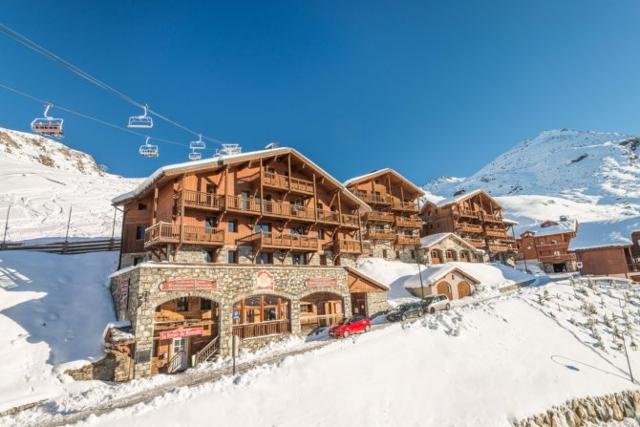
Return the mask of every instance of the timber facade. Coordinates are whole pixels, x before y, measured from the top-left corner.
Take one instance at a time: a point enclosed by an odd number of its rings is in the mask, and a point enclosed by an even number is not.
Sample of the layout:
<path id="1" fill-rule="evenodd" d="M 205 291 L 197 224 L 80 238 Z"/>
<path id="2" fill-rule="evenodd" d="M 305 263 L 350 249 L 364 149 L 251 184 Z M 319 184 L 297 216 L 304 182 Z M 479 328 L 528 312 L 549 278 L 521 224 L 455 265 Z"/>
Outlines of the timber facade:
<path id="1" fill-rule="evenodd" d="M 514 224 L 504 219 L 502 207 L 485 190 L 477 190 L 452 199 L 436 203 L 432 202 L 425 203 L 420 212 L 423 223 L 423 236 L 448 232 L 455 233 L 476 248 L 484 251 L 491 260 L 506 260 L 514 258 L 517 249 L 515 240 L 510 234 L 510 227 Z"/>
<path id="2" fill-rule="evenodd" d="M 387 308 L 387 287 L 352 269 L 358 256 L 369 251 L 369 244 L 362 232 L 362 221 L 371 208 L 307 158 L 291 148 L 274 148 L 250 153 L 237 153 L 161 168 L 135 190 L 114 199 L 114 204 L 124 210 L 120 269 L 111 276 L 111 290 L 119 321 L 130 322 L 123 331 L 106 334 L 110 336 L 127 336 L 126 345 L 130 378 L 180 371 L 207 361 L 218 355 L 229 356 L 234 336 L 242 348 L 254 349 L 268 342 L 292 335 L 305 335 L 319 327 L 330 326 L 355 313 L 370 316 Z"/>
<path id="3" fill-rule="evenodd" d="M 570 241 L 577 236 L 578 226 L 577 221 L 568 219 L 563 217 L 558 221 L 547 220 L 537 226 L 529 228 L 522 232 L 517 240 L 518 252 L 518 258 L 523 261 L 537 263 L 547 273 L 551 273 L 574 272 L 578 270 L 577 265 L 577 258 L 575 253 L 569 252 Z"/>
<path id="4" fill-rule="evenodd" d="M 416 260 L 420 241 L 420 230 L 423 224 L 418 214 L 418 198 L 424 195 L 424 191 L 395 171 L 387 168 L 345 181 L 345 186 L 361 200 L 371 206 L 372 210 L 364 213 L 362 232 L 367 240 L 371 242 L 371 255 L 387 259 Z"/>

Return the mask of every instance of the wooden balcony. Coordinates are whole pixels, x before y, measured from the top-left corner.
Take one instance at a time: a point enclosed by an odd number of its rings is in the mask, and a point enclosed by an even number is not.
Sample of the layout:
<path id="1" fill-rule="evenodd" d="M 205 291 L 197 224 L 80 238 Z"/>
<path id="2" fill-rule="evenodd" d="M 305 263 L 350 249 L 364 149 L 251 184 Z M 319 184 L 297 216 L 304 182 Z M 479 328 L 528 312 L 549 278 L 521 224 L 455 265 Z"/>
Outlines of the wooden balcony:
<path id="1" fill-rule="evenodd" d="M 418 229 L 422 228 L 422 220 L 419 218 L 408 218 L 396 217 L 395 222 L 395 227 L 408 228 Z"/>
<path id="2" fill-rule="evenodd" d="M 457 217 L 471 218 L 476 219 L 481 219 L 482 217 L 482 213 L 481 211 L 477 211 L 466 209 L 454 209 L 453 211 L 453 215 Z"/>
<path id="3" fill-rule="evenodd" d="M 314 194 L 314 186 L 312 181 L 300 178 L 290 177 L 283 175 L 270 172 L 265 172 L 263 175 L 263 185 L 267 187 L 303 194 L 312 195 Z"/>
<path id="4" fill-rule="evenodd" d="M 310 252 L 317 251 L 319 247 L 317 238 L 308 236 L 287 234 L 268 232 L 258 232 L 242 238 L 238 239 L 238 243 L 251 243 L 257 251 L 279 249 L 303 252 Z"/>
<path id="5" fill-rule="evenodd" d="M 237 212 L 242 213 L 255 215 L 259 215 L 261 211 L 261 206 L 260 201 L 256 199 L 251 197 L 233 196 L 227 196 L 225 202 L 226 209 Z"/>
<path id="6" fill-rule="evenodd" d="M 397 211 L 416 213 L 418 212 L 417 204 L 413 201 L 403 201 L 399 199 L 394 198 L 392 202 L 391 209 Z"/>
<path id="7" fill-rule="evenodd" d="M 540 256 L 538 257 L 538 261 L 542 263 L 558 263 L 575 261 L 578 259 L 574 253 L 562 253 L 558 255 Z"/>
<path id="8" fill-rule="evenodd" d="M 466 241 L 470 244 L 476 248 L 481 249 L 485 249 L 486 245 L 486 244 L 485 240 L 481 239 L 473 239 L 465 238 L 465 242 Z"/>
<path id="9" fill-rule="evenodd" d="M 362 254 L 365 249 L 365 242 L 361 245 L 359 240 L 353 240 L 339 239 L 333 241 L 326 244 L 324 248 L 332 251 L 336 254 L 346 253 L 353 254 Z"/>
<path id="10" fill-rule="evenodd" d="M 371 229 L 366 231 L 366 238 L 370 240 L 382 240 L 395 241 L 397 234 L 393 231 L 377 230 Z"/>
<path id="11" fill-rule="evenodd" d="M 393 213 L 377 211 L 370 211 L 365 214 L 365 220 L 369 222 L 378 222 L 393 223 L 395 216 Z"/>
<path id="12" fill-rule="evenodd" d="M 237 325 L 233 325 L 233 329 L 232 333 L 242 339 L 247 338 L 289 333 L 291 330 L 290 320 L 286 319 L 284 320 L 269 321 L 254 323 L 250 323 Z"/>
<path id="13" fill-rule="evenodd" d="M 356 192 L 356 196 L 367 203 L 371 205 L 382 205 L 387 206 L 391 205 L 391 198 L 386 195 L 376 194 L 360 191 Z"/>
<path id="14" fill-rule="evenodd" d="M 483 232 L 483 229 L 482 225 L 463 222 L 457 224 L 455 228 L 457 232 L 466 233 L 475 233 L 479 234 Z"/>
<path id="15" fill-rule="evenodd" d="M 192 190 L 183 190 L 182 195 L 182 199 L 185 207 L 198 208 L 216 211 L 223 210 L 225 206 L 225 197 L 222 195 L 218 195 L 211 193 L 194 191 Z"/>
<path id="16" fill-rule="evenodd" d="M 343 227 L 354 228 L 359 228 L 359 224 L 358 217 L 357 215 L 346 214 L 342 214 L 341 217 L 341 224 Z"/>
<path id="17" fill-rule="evenodd" d="M 221 246 L 224 242 L 224 231 L 205 227 L 185 225 L 183 226 L 182 243 L 187 244 L 192 244 L 212 246 Z M 172 243 L 176 244 L 181 243 L 180 236 L 180 225 L 168 223 L 158 223 L 145 230 L 145 249 L 157 245 Z"/>
<path id="18" fill-rule="evenodd" d="M 501 214 L 495 214 L 493 215 L 486 213 L 482 216 L 483 221 L 487 222 L 496 223 L 501 223 L 503 222 L 503 218 Z"/>
<path id="19" fill-rule="evenodd" d="M 396 238 L 396 244 L 401 245 L 414 246 L 420 244 L 420 237 L 416 236 L 401 235 L 397 235 Z"/>
<path id="20" fill-rule="evenodd" d="M 317 221 L 319 222 L 333 224 L 340 224 L 340 214 L 336 211 L 327 210 L 321 209 L 317 209 Z"/>
<path id="21" fill-rule="evenodd" d="M 502 243 L 489 243 L 488 246 L 489 251 L 493 253 L 500 252 L 510 251 L 513 250 L 512 246 L 508 244 Z"/>
<path id="22" fill-rule="evenodd" d="M 485 235 L 490 237 L 494 237 L 507 239 L 509 238 L 508 231 L 505 229 L 493 228 L 486 228 L 485 231 Z"/>

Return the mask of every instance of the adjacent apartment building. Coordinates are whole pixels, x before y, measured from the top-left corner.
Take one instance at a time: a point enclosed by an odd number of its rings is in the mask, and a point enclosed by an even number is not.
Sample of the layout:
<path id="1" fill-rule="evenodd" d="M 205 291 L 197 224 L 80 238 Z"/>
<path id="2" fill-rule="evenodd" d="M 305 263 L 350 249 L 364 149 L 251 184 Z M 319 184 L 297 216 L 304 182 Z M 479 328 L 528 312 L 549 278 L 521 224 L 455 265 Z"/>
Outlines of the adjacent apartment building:
<path id="1" fill-rule="evenodd" d="M 467 193 L 461 194 L 451 199 L 447 199 L 437 202 L 427 201 L 419 213 L 423 221 L 423 236 L 449 232 L 456 234 L 478 249 L 482 249 L 491 260 L 506 260 L 513 259 L 517 249 L 514 239 L 511 234 L 510 229 L 515 223 L 504 218 L 502 206 L 484 190 L 480 189 Z"/>
<path id="2" fill-rule="evenodd" d="M 524 228 L 517 240 L 519 259 L 529 263 L 533 263 L 538 264 L 546 273 L 574 272 L 578 270 L 577 265 L 577 258 L 575 253 L 569 252 L 569 246 L 572 239 L 575 238 L 578 231 L 578 224 L 577 220 L 568 218 L 563 216 L 558 221 L 548 220 L 536 225 Z"/>
<path id="3" fill-rule="evenodd" d="M 213 158 L 162 167 L 131 192 L 118 197 L 112 202 L 124 211 L 120 269 L 111 276 L 111 289 L 119 322 L 105 334 L 109 346 L 119 352 L 116 358 L 127 361 L 126 378 L 146 376 L 160 372 L 175 372 L 208 360 L 216 354 L 229 355 L 234 335 L 244 348 L 255 348 L 268 341 L 334 324 L 353 313 L 370 315 L 387 308 L 385 286 L 352 269 L 358 256 L 369 250 L 362 221 L 372 209 L 316 164 L 292 148 L 274 148 L 248 153 L 224 153 Z M 410 191 L 408 198 L 418 193 Z M 404 207 L 396 212 L 408 212 Z"/>
<path id="4" fill-rule="evenodd" d="M 420 244 L 420 230 L 423 224 L 418 214 L 418 198 L 424 195 L 424 191 L 392 169 L 386 168 L 347 180 L 344 185 L 361 200 L 369 205 L 373 209 L 364 213 L 362 230 L 365 238 L 371 242 L 371 252 L 373 256 L 389 259 L 414 260 L 417 258 L 417 250 Z"/>

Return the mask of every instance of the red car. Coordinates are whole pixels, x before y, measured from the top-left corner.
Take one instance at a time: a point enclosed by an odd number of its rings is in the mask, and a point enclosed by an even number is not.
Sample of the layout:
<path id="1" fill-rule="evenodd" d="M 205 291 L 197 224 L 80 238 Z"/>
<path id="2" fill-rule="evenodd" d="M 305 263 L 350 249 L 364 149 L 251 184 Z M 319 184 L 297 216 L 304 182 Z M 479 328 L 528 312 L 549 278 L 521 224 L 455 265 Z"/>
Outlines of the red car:
<path id="1" fill-rule="evenodd" d="M 361 315 L 356 315 L 349 318 L 345 319 L 337 325 L 333 326 L 329 331 L 329 334 L 333 337 L 341 337 L 345 338 L 355 333 L 359 333 L 366 332 L 370 331 L 371 327 L 371 323 L 370 319 L 365 316 Z"/>

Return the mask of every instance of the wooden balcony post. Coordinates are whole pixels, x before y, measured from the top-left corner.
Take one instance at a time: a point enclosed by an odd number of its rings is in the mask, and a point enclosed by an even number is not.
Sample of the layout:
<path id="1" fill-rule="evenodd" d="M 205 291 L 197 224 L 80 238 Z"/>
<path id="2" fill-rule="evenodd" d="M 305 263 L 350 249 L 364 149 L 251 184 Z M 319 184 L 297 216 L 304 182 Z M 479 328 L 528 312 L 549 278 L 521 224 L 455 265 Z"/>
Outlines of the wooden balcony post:
<path id="1" fill-rule="evenodd" d="M 263 179 L 264 175 L 263 168 L 263 162 L 262 158 L 259 159 L 260 177 L 260 186 L 259 190 L 260 194 L 260 212 L 262 215 L 263 211 L 264 202 L 263 193 Z"/>
<path id="2" fill-rule="evenodd" d="M 288 180 L 288 188 L 290 192 L 291 190 L 292 173 L 291 162 L 291 153 L 289 153 L 287 157 L 288 169 L 288 175 L 289 173 Z"/>
<path id="3" fill-rule="evenodd" d="M 157 185 L 155 186 L 154 187 L 154 192 L 152 208 L 152 225 L 156 225 L 155 224 L 157 220 L 157 215 L 158 197 L 158 193 L 159 193 Z"/>
<path id="4" fill-rule="evenodd" d="M 338 189 L 337 192 L 338 209 L 339 213 L 339 224 L 342 224 L 343 222 L 342 212 L 341 205 L 340 189 Z"/>
<path id="5" fill-rule="evenodd" d="M 362 233 L 362 229 L 360 217 L 360 208 L 358 208 L 357 213 L 358 229 L 359 227 L 358 234 L 359 237 L 360 251 L 362 255 L 364 252 L 363 248 Z"/>
<path id="6" fill-rule="evenodd" d="M 184 226 L 184 215 L 185 211 L 184 202 L 185 178 L 185 174 L 183 174 L 181 180 L 180 187 L 181 185 L 180 200 L 180 229 L 179 240 L 181 246 L 183 242 Z"/>
<path id="7" fill-rule="evenodd" d="M 313 189 L 314 194 L 313 197 L 313 204 L 314 218 L 317 223 L 318 220 L 317 197 L 316 176 L 314 172 L 312 175 Z"/>
<path id="8" fill-rule="evenodd" d="M 224 207 L 225 205 L 225 210 L 227 209 L 228 201 L 228 165 L 226 165 L 224 171 L 224 196 L 225 200 Z"/>

